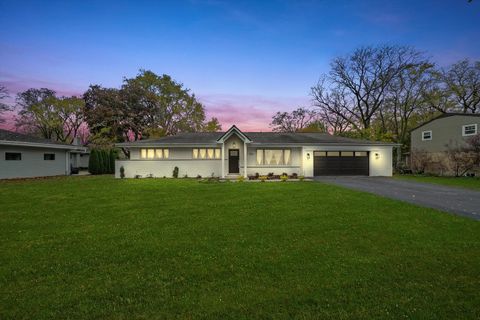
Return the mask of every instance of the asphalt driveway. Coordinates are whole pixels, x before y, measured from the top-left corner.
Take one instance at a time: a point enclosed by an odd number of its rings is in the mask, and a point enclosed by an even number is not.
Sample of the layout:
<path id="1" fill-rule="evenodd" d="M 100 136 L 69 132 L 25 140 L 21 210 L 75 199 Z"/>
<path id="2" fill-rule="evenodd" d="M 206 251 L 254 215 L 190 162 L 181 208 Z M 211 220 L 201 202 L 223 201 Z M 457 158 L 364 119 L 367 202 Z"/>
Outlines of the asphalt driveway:
<path id="1" fill-rule="evenodd" d="M 398 180 L 386 177 L 335 177 L 316 177 L 315 180 L 338 185 L 349 188 L 368 192 L 387 197 L 412 203 L 418 205 L 437 209 L 455 214 L 469 217 L 480 221 L 480 192 L 466 189 L 425 183 L 421 183 L 410 181 Z"/>

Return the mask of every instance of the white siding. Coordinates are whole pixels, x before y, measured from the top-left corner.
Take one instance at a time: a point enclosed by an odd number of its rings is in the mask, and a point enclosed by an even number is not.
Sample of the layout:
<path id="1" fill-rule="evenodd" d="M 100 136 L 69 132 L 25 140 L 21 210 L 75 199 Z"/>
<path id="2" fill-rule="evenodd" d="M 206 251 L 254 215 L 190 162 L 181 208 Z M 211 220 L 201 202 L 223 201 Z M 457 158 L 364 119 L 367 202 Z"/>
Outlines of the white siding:
<path id="1" fill-rule="evenodd" d="M 69 166 L 68 158 L 66 156 L 67 152 L 65 150 L 42 148 L 35 148 L 11 146 L 0 146 L 0 179 L 21 178 L 63 175 L 68 174 Z M 5 160 L 5 152 L 13 152 L 22 154 L 21 160 Z M 44 160 L 44 153 L 55 153 L 55 160 Z"/>
<path id="2" fill-rule="evenodd" d="M 137 175 L 144 177 L 151 175 L 154 177 L 172 177 L 174 168 L 179 167 L 179 177 L 184 177 L 186 174 L 189 177 L 195 177 L 200 174 L 203 177 L 209 177 L 213 175 L 217 177 L 221 176 L 221 160 L 181 160 L 178 159 L 174 160 L 117 160 L 115 167 L 115 177 L 120 178 L 120 167 L 124 166 L 125 172 L 125 178 L 133 178 Z"/>

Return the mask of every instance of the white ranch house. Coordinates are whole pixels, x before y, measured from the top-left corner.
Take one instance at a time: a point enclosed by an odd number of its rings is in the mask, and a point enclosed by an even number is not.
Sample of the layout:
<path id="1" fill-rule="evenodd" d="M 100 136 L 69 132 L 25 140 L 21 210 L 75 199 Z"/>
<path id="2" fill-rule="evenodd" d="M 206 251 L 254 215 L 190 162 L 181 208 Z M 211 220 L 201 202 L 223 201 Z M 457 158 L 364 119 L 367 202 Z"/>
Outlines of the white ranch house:
<path id="1" fill-rule="evenodd" d="M 290 175 L 294 173 L 308 177 L 324 175 L 392 176 L 392 149 L 396 144 L 353 139 L 321 133 L 285 133 L 263 132 L 243 132 L 233 125 L 227 132 L 185 133 L 172 136 L 116 144 L 117 147 L 125 148 L 130 151 L 130 158 L 126 160 L 116 160 L 115 176 L 120 178 L 120 168 L 123 167 L 126 178 L 141 177 L 171 177 L 175 167 L 179 167 L 179 177 L 213 176 L 227 178 L 242 175 L 246 177 L 257 173 L 261 175 L 286 173 Z"/>

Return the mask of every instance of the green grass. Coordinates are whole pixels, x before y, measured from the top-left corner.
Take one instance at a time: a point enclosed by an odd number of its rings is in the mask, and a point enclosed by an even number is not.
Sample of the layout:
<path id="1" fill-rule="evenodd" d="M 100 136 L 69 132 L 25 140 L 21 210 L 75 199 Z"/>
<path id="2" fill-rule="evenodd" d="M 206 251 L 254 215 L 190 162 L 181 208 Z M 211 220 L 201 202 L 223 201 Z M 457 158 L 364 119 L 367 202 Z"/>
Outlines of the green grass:
<path id="1" fill-rule="evenodd" d="M 395 178 L 420 182 L 437 184 L 449 186 L 466 188 L 476 190 L 480 190 L 480 178 L 476 177 L 440 177 L 434 176 L 412 175 L 396 175 Z"/>
<path id="2" fill-rule="evenodd" d="M 80 319 L 253 319 L 257 318 L 300 319 L 320 318 L 391 319 L 405 318 L 428 319 L 478 319 L 480 315 L 480 224 L 476 221 L 367 194 L 314 182 L 292 183 L 233 183 L 203 184 L 193 180 L 115 180 L 110 177 L 76 177 L 27 181 L 0 182 L 0 319 Z"/>

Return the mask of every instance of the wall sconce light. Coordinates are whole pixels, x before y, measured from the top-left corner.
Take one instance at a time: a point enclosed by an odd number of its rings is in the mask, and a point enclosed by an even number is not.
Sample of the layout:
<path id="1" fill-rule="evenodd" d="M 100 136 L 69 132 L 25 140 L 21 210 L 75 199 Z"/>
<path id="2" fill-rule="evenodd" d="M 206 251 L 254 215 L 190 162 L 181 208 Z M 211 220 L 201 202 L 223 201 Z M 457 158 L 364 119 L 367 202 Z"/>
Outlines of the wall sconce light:
<path id="1" fill-rule="evenodd" d="M 310 153 L 307 153 L 307 159 L 310 159 Z"/>
<path id="2" fill-rule="evenodd" d="M 236 146 L 236 142 L 232 142 L 232 147 L 235 148 Z"/>
<path id="3" fill-rule="evenodd" d="M 377 159 L 377 161 L 380 157 L 379 153 L 375 153 L 375 159 Z"/>

